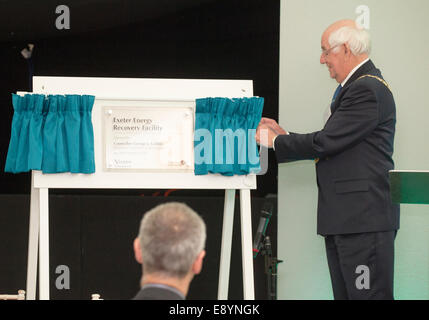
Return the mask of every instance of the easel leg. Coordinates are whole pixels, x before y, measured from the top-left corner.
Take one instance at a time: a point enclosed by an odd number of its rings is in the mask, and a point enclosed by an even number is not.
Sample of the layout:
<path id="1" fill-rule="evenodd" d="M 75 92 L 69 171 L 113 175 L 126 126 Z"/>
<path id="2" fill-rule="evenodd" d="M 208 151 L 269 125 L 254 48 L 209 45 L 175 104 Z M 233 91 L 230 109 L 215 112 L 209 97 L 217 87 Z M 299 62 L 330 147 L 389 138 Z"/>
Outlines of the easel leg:
<path id="1" fill-rule="evenodd" d="M 39 193 L 39 189 L 34 188 L 34 173 L 32 172 L 31 192 L 30 203 L 29 235 L 28 248 L 27 274 L 26 291 L 26 300 L 35 300 L 36 296 L 37 273 L 39 229 L 39 218 L 40 212 Z"/>
<path id="2" fill-rule="evenodd" d="M 39 262 L 39 300 L 49 300 L 49 189 L 45 188 L 40 189 L 40 216 L 39 253 L 40 257 Z"/>
<path id="3" fill-rule="evenodd" d="M 255 300 L 254 287 L 254 273 L 253 266 L 252 243 L 252 235 L 251 212 L 251 205 L 250 190 L 240 190 L 240 206 L 241 228 L 242 256 L 243 280 L 244 300 Z"/>
<path id="4" fill-rule="evenodd" d="M 228 300 L 229 278 L 231 255 L 232 239 L 233 227 L 234 209 L 235 203 L 235 190 L 225 190 L 224 211 L 222 233 L 221 253 L 220 260 L 219 278 L 218 293 L 218 300 Z"/>

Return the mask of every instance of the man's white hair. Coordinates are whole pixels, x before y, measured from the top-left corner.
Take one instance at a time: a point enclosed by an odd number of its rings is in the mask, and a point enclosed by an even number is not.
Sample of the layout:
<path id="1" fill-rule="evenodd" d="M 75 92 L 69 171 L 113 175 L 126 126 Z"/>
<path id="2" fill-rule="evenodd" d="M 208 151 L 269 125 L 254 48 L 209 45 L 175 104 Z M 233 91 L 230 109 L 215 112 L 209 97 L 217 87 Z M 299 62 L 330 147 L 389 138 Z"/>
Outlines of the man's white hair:
<path id="1" fill-rule="evenodd" d="M 340 28 L 336 30 L 331 33 L 328 40 L 330 47 L 338 46 L 347 43 L 349 46 L 353 55 L 370 54 L 371 48 L 371 44 L 370 35 L 368 31 L 363 28 L 360 24 L 356 23 L 356 27 L 345 26 Z"/>
<path id="2" fill-rule="evenodd" d="M 198 214 L 185 204 L 176 202 L 169 203 L 160 205 L 145 213 L 141 222 L 139 237 L 142 252 L 143 268 L 143 272 L 151 273 L 155 273 L 171 277 L 182 278 L 190 271 L 192 265 L 197 257 L 205 247 L 206 235 L 206 227 L 204 221 Z"/>

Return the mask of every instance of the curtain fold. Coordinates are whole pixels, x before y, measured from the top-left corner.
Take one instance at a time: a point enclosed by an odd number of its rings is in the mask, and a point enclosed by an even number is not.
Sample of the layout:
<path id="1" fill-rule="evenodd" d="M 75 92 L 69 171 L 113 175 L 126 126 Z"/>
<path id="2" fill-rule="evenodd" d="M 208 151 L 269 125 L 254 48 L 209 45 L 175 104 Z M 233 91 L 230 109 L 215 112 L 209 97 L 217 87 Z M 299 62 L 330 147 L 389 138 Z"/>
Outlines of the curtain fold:
<path id="1" fill-rule="evenodd" d="M 91 115 L 95 97 L 87 95 L 55 95 L 27 94 L 23 97 L 12 93 L 12 100 L 14 111 L 11 136 L 5 168 L 5 172 L 18 173 L 33 170 L 40 170 L 44 173 L 59 173 L 63 172 L 82 173 L 95 173 L 93 129 L 91 119 Z"/>
<path id="2" fill-rule="evenodd" d="M 195 134 L 194 139 L 194 145 L 195 175 L 201 175 L 212 173 L 218 173 L 226 176 L 239 175 L 243 175 L 260 171 L 260 165 L 258 149 L 255 139 L 256 129 L 261 119 L 264 101 L 264 98 L 254 97 L 249 98 L 205 98 L 196 100 Z"/>

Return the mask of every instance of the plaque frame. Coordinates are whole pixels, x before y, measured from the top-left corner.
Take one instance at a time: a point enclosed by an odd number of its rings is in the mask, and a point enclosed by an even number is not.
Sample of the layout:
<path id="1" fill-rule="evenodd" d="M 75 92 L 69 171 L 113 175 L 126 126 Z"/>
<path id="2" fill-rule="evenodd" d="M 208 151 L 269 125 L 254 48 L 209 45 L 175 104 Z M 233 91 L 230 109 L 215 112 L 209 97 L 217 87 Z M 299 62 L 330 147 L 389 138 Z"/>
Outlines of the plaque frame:
<path id="1" fill-rule="evenodd" d="M 193 146 L 193 137 L 195 125 L 195 121 L 194 117 L 195 111 L 195 102 L 177 101 L 160 101 L 140 100 L 130 101 L 110 100 L 101 100 L 100 103 L 102 109 L 103 139 L 103 170 L 110 172 L 132 172 L 136 173 L 143 172 L 186 172 L 190 173 L 193 172 L 194 161 Z M 185 132 L 181 142 L 185 145 L 183 152 L 189 151 L 188 156 L 176 161 L 184 160 L 186 165 L 162 168 L 113 168 L 108 165 L 108 147 L 109 143 L 107 134 L 110 133 L 107 127 L 108 120 L 106 119 L 114 112 L 120 110 L 124 112 L 139 113 L 144 114 L 144 110 L 148 110 L 149 108 L 151 113 L 158 109 L 160 110 L 173 112 L 181 108 L 186 115 L 185 121 L 189 122 L 185 128 L 188 132 Z"/>

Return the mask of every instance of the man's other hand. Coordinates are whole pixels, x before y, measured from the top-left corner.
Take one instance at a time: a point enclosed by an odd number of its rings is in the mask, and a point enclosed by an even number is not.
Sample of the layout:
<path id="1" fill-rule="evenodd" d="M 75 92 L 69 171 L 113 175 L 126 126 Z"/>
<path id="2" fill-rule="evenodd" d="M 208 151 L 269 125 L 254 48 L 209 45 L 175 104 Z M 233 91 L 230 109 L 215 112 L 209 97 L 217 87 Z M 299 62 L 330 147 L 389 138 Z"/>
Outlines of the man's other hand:
<path id="1" fill-rule="evenodd" d="M 275 120 L 267 118 L 262 118 L 257 128 L 256 134 L 255 138 L 257 143 L 262 146 L 269 148 L 273 148 L 273 144 L 274 138 L 280 135 L 288 133 L 282 128 L 281 128 Z"/>

